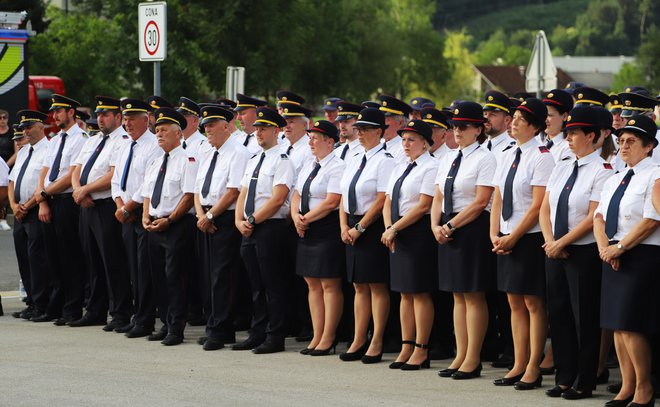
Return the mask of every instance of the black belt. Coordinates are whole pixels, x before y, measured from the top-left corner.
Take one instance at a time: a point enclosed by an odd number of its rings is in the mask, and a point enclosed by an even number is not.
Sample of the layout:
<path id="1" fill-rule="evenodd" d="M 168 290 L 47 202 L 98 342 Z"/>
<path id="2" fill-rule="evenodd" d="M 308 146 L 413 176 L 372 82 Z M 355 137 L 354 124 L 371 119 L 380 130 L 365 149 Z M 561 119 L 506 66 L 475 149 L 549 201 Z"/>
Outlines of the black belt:
<path id="1" fill-rule="evenodd" d="M 96 199 L 92 201 L 95 203 L 100 203 L 110 201 L 110 202 L 114 202 L 112 198 L 110 197 L 108 198 Z"/>
<path id="2" fill-rule="evenodd" d="M 53 200 L 58 199 L 65 199 L 72 198 L 72 193 L 62 193 L 60 194 L 54 194 L 49 196 L 49 198 Z"/>
<path id="3" fill-rule="evenodd" d="M 153 221 L 155 220 L 160 219 L 165 219 L 169 218 L 169 214 L 168 216 L 154 217 L 156 216 L 149 216 L 150 221 L 154 222 Z"/>

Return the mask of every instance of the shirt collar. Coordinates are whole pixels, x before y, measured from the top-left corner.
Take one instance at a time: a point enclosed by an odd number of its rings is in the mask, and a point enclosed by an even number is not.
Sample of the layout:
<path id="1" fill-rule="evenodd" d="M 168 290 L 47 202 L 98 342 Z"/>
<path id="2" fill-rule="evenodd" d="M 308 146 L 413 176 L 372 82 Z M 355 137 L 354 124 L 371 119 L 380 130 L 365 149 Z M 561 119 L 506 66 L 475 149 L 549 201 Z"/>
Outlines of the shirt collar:
<path id="1" fill-rule="evenodd" d="M 355 139 L 349 142 L 348 141 L 349 150 L 351 150 L 359 146 L 359 139 L 356 137 Z"/>
<path id="2" fill-rule="evenodd" d="M 492 146 L 496 146 L 503 142 L 509 138 L 508 132 L 506 129 L 505 131 L 494 137 L 489 137 Z"/>
<path id="3" fill-rule="evenodd" d="M 315 162 L 317 162 L 323 167 L 324 167 L 332 161 L 336 156 L 332 152 L 325 157 L 322 160 L 318 161 L 315 160 Z"/>
<path id="4" fill-rule="evenodd" d="M 402 138 L 398 135 L 396 136 L 390 140 L 385 142 L 385 143 L 389 148 L 397 143 L 401 144 Z"/>
<path id="5" fill-rule="evenodd" d="M 414 162 L 416 162 L 418 166 L 419 166 L 423 165 L 426 161 L 432 159 L 432 158 L 429 152 L 427 151 L 426 151 L 420 155 Z M 408 161 L 408 163 L 413 163 L 410 161 Z"/>
<path id="6" fill-rule="evenodd" d="M 293 149 L 297 149 L 303 145 L 304 144 L 308 144 L 310 139 L 309 138 L 308 134 L 305 134 L 297 141 L 292 145 L 293 147 Z"/>
<path id="7" fill-rule="evenodd" d="M 270 156 L 279 154 L 283 154 L 285 153 L 285 149 L 284 145 L 280 144 L 276 144 L 275 146 L 267 150 L 261 151 L 265 153 L 266 157 L 270 157 Z M 259 155 L 261 154 L 256 154 Z"/>
<path id="8" fill-rule="evenodd" d="M 654 165 L 651 157 L 646 157 L 638 163 L 633 167 L 628 167 L 629 169 L 631 168 L 633 169 L 635 174 L 636 174 L 648 167 Z"/>
<path id="9" fill-rule="evenodd" d="M 465 157 L 469 155 L 475 151 L 480 147 L 480 144 L 479 143 L 475 141 L 475 142 L 468 146 L 462 149 L 463 155 Z"/>
<path id="10" fill-rule="evenodd" d="M 376 146 L 367 151 L 365 149 L 365 153 L 368 160 L 370 158 L 383 149 L 383 144 L 377 144 Z"/>
<path id="11" fill-rule="evenodd" d="M 49 142 L 47 137 L 43 137 L 40 141 L 33 145 L 32 146 L 35 151 L 40 149 L 42 148 L 46 148 Z"/>
<path id="12" fill-rule="evenodd" d="M 187 145 L 197 140 L 205 139 L 204 138 L 204 137 L 197 129 L 188 139 L 182 138 L 182 142 L 185 141 Z"/>
<path id="13" fill-rule="evenodd" d="M 183 145 L 180 145 L 178 146 L 169 152 L 169 156 L 172 157 L 184 152 L 185 151 L 182 146 Z"/>
<path id="14" fill-rule="evenodd" d="M 518 146 L 521 150 L 523 152 L 525 152 L 529 150 L 539 146 L 540 144 L 536 138 L 532 137 L 529 141 L 523 144 Z"/>
<path id="15" fill-rule="evenodd" d="M 137 144 L 141 145 L 146 143 L 150 141 L 151 139 L 155 139 L 156 136 L 148 129 L 136 140 Z M 132 138 L 131 141 L 133 141 Z"/>
<path id="16" fill-rule="evenodd" d="M 123 137 L 126 133 L 122 126 L 118 126 L 114 131 L 109 134 L 110 139 L 113 140 L 117 138 L 123 138 Z"/>

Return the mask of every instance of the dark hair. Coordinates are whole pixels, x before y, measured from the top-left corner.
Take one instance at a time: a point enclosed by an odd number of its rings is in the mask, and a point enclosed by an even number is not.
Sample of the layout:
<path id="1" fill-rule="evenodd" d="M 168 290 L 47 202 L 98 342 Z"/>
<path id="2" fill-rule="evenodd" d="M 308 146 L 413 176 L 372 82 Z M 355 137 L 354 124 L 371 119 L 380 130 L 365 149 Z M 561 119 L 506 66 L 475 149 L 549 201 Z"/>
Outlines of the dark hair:
<path id="1" fill-rule="evenodd" d="M 481 132 L 480 133 L 477 137 L 477 141 L 479 144 L 483 144 L 486 141 L 487 137 L 486 133 L 485 132 L 485 125 L 481 124 L 480 125 L 476 126 L 481 128 Z"/>
<path id="2" fill-rule="evenodd" d="M 537 129 L 535 135 L 545 131 L 547 126 L 546 125 L 545 120 L 542 120 L 534 115 L 530 113 L 525 110 L 520 109 L 519 111 L 524 119 L 531 125 Z"/>
<path id="3" fill-rule="evenodd" d="M 616 136 L 621 137 L 624 133 L 628 133 L 633 135 L 641 141 L 643 147 L 645 147 L 650 146 L 648 145 L 654 146 L 654 141 L 655 140 L 646 138 L 634 131 L 627 131 L 623 130 Z M 647 157 L 651 157 L 653 152 L 653 148 L 648 152 Z"/>
<path id="4" fill-rule="evenodd" d="M 583 127 L 580 129 L 584 132 L 585 136 L 589 134 L 590 133 L 594 133 L 594 138 L 592 142 L 595 145 L 600 137 L 600 129 L 592 126 L 589 127 Z"/>
<path id="5" fill-rule="evenodd" d="M 603 143 L 601 149 L 601 157 L 604 159 L 609 159 L 609 157 L 615 154 L 615 147 L 614 142 L 611 134 L 603 139 Z"/>

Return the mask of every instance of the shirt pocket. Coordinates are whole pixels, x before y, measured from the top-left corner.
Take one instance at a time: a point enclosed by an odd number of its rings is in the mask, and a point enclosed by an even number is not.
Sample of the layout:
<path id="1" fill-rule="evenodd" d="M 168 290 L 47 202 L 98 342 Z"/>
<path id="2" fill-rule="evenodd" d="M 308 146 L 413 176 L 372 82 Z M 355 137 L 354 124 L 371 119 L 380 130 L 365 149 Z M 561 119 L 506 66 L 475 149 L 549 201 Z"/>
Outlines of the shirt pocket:
<path id="1" fill-rule="evenodd" d="M 163 189 L 163 195 L 167 197 L 174 197 L 180 194 L 182 190 L 181 185 L 182 174 L 179 172 L 174 172 L 170 173 L 168 172 L 164 178 Z"/>
<path id="2" fill-rule="evenodd" d="M 270 197 L 272 194 L 274 175 L 275 177 L 275 166 L 271 167 L 265 168 L 262 167 L 259 174 L 256 190 L 256 195 L 264 197 Z"/>

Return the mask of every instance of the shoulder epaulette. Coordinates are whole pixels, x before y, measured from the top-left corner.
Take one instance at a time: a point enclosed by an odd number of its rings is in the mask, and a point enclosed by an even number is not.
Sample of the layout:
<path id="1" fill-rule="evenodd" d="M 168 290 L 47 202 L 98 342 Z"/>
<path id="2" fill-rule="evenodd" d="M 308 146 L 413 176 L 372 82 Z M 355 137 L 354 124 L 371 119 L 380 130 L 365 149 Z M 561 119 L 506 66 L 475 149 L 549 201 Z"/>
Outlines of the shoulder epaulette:
<path id="1" fill-rule="evenodd" d="M 572 157 L 568 156 L 563 158 L 562 157 L 561 161 L 565 161 L 570 159 Z"/>
<path id="2" fill-rule="evenodd" d="M 195 158 L 196 157 L 190 156 L 188 158 L 189 163 L 190 162 L 194 162 L 196 161 Z"/>
<path id="3" fill-rule="evenodd" d="M 611 164 L 606 162 L 604 163 L 603 164 L 604 168 L 610 170 L 614 169 L 613 168 Z"/>
<path id="4" fill-rule="evenodd" d="M 548 153 L 551 151 L 546 147 L 548 146 L 540 146 L 538 147 L 540 152 L 543 153 Z"/>
<path id="5" fill-rule="evenodd" d="M 251 159 L 257 156 L 259 154 L 255 154 L 251 157 L 249 158 Z"/>
<path id="6" fill-rule="evenodd" d="M 385 152 L 384 155 L 390 158 L 394 158 L 389 152 Z"/>
<path id="7" fill-rule="evenodd" d="M 287 154 L 281 154 L 281 158 L 283 159 L 287 159 L 288 161 L 289 157 Z"/>
<path id="8" fill-rule="evenodd" d="M 510 146 L 505 147 L 502 151 L 503 152 L 508 150 L 512 148 L 513 146 L 513 144 L 508 145 Z"/>

